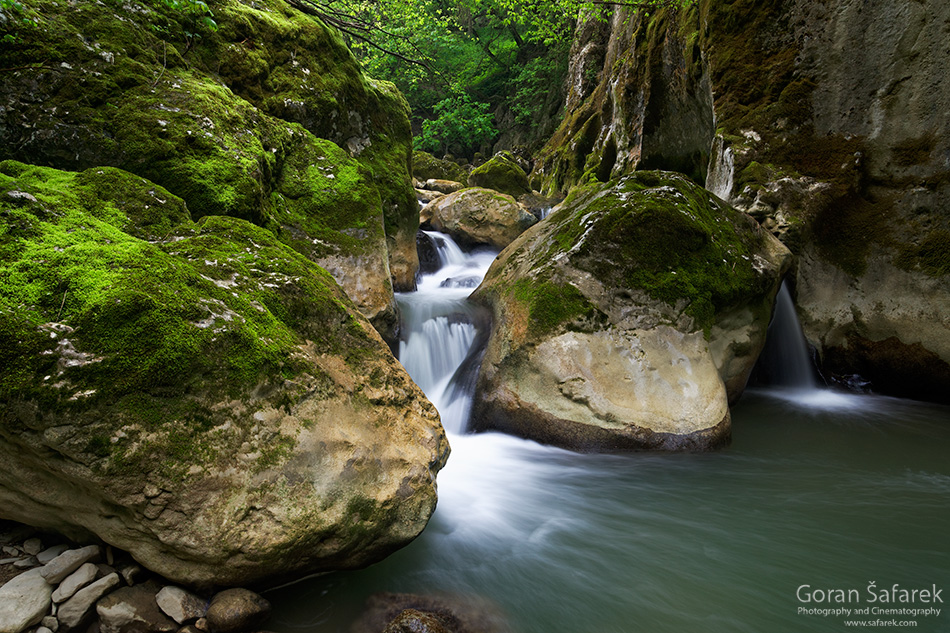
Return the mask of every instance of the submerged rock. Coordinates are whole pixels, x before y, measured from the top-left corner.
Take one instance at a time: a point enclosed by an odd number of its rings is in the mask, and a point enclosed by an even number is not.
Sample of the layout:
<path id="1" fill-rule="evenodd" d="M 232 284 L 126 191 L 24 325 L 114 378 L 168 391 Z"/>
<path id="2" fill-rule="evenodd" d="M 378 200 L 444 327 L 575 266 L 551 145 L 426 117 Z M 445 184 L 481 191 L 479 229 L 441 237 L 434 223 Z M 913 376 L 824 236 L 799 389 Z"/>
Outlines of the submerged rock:
<path id="1" fill-rule="evenodd" d="M 435 477 L 449 450 L 436 411 L 393 358 L 385 344 L 327 272 L 261 228 L 237 218 L 208 216 L 191 223 L 181 200 L 155 184 L 112 169 L 113 196 L 102 199 L 88 180 L 97 170 L 77 174 L 0 162 L 0 193 L 14 189 L 30 192 L 37 203 L 0 202 L 6 232 L 0 238 L 0 279 L 8 280 L 0 296 L 0 503 L 0 516 L 84 539 L 93 535 L 130 553 L 142 566 L 184 585 L 264 585 L 321 571 L 366 566 L 410 541 L 421 531 L 436 504 Z M 46 565 L 62 579 L 82 563 L 81 556 L 66 552 Z M 90 590 L 96 583 L 79 591 L 62 608 Z"/>
<path id="2" fill-rule="evenodd" d="M 476 390 L 471 424 L 478 430 L 496 429 L 581 451 L 645 449 L 690 450 L 713 448 L 728 441 L 730 432 L 728 402 L 739 395 L 763 345 L 775 295 L 791 254 L 749 217 L 730 208 L 682 176 L 663 172 L 642 172 L 615 182 L 578 189 L 544 222 L 524 234 L 499 256 L 473 298 L 493 307 L 495 321 Z"/>
<path id="3" fill-rule="evenodd" d="M 469 188 L 445 196 L 431 202 L 421 211 L 421 215 L 434 229 L 448 234 L 462 246 L 470 247 L 486 245 L 501 250 L 513 241 L 525 230 L 537 222 L 537 218 L 529 213 L 510 196 L 498 193 L 492 190 L 480 188 Z"/>

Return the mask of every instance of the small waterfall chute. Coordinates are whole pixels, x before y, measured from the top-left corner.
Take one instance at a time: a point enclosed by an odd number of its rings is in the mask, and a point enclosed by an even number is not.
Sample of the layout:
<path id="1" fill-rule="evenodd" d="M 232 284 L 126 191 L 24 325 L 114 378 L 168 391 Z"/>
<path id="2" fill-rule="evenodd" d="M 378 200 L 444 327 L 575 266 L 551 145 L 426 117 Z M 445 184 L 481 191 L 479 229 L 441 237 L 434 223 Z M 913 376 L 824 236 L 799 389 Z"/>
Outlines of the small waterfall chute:
<path id="1" fill-rule="evenodd" d="M 471 358 L 477 348 L 478 324 L 482 319 L 477 308 L 468 303 L 467 298 L 480 283 L 497 253 L 484 251 L 467 254 L 447 235 L 433 231 L 422 231 L 423 236 L 438 256 L 438 268 L 419 278 L 416 292 L 396 294 L 401 313 L 403 337 L 399 344 L 399 359 L 413 379 L 439 411 L 445 428 L 454 433 L 464 432 L 470 408 L 473 383 L 470 376 L 478 366 Z"/>
<path id="2" fill-rule="evenodd" d="M 783 282 L 777 296 L 772 320 L 769 325 L 765 346 L 754 371 L 755 381 L 770 394 L 809 408 L 823 409 L 855 406 L 857 402 L 854 396 L 829 389 L 820 383 L 795 307 L 787 282 Z"/>

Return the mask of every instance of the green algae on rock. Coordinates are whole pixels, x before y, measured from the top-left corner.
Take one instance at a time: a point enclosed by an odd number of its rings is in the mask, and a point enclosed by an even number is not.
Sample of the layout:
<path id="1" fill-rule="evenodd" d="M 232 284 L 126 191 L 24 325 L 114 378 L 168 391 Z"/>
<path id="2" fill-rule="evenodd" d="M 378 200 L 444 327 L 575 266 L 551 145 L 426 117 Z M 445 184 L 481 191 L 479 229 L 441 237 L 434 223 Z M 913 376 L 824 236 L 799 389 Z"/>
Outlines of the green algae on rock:
<path id="1" fill-rule="evenodd" d="M 383 342 L 327 272 L 276 239 L 269 231 L 236 218 L 209 215 L 193 224 L 181 200 L 155 184 L 116 169 L 96 168 L 77 174 L 5 161 L 0 164 L 0 363 L 0 447 L 6 458 L 0 478 L 0 506 L 5 517 L 79 537 L 96 536 L 133 554 L 142 565 L 175 581 L 196 586 L 253 584 L 266 585 L 320 571 L 365 566 L 410 541 L 422 530 L 435 505 L 435 476 L 449 450 L 436 412 L 391 355 Z"/>
<path id="2" fill-rule="evenodd" d="M 790 253 L 751 218 L 733 210 L 679 174 L 661 172 L 640 172 L 616 181 L 579 188 L 546 219 L 524 233 L 499 256 L 473 298 L 492 307 L 495 321 L 478 382 L 472 420 L 476 429 L 498 429 L 578 450 L 703 450 L 727 443 L 730 434 L 728 404 L 740 395 L 762 346 L 780 279 L 790 262 Z"/>

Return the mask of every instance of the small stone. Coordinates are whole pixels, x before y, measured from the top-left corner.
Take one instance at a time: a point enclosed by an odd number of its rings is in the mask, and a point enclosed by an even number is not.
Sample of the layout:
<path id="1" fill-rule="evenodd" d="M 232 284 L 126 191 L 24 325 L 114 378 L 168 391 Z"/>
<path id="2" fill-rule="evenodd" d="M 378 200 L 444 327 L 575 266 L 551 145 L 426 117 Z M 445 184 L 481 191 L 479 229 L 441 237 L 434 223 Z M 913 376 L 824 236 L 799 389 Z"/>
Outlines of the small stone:
<path id="1" fill-rule="evenodd" d="M 39 626 L 36 630 L 35 633 L 53 633 L 53 631 L 43 626 Z"/>
<path id="2" fill-rule="evenodd" d="M 5 559 L 0 559 L 0 566 L 13 564 L 19 560 L 21 559 L 17 558 L 3 558 Z"/>
<path id="3" fill-rule="evenodd" d="M 202 629 L 197 628 L 197 626 L 193 624 L 189 624 L 182 627 L 178 630 L 178 633 L 199 633 Z"/>
<path id="4" fill-rule="evenodd" d="M 55 633 L 58 631 L 59 625 L 57 618 L 51 616 L 47 616 L 42 619 L 41 624 L 43 626 Z"/>
<path id="5" fill-rule="evenodd" d="M 29 627 L 39 623 L 48 612 L 51 602 L 52 589 L 41 576 L 39 568 L 22 573 L 0 587 L 0 633 L 20 633 Z"/>
<path id="6" fill-rule="evenodd" d="M 159 585 L 153 581 L 132 587 L 122 587 L 100 600 L 96 607 L 102 633 L 137 633 L 143 631 L 154 633 L 174 633 L 179 629 L 178 624 L 161 612 L 156 602 L 156 596 Z"/>
<path id="7" fill-rule="evenodd" d="M 35 557 L 31 556 L 17 560 L 13 565 L 14 567 L 20 569 L 28 569 L 36 567 L 39 565 Z"/>
<path id="8" fill-rule="evenodd" d="M 29 555 L 34 556 L 38 554 L 43 550 L 43 546 L 42 541 L 38 538 L 31 538 L 24 542 L 23 546 L 23 550 Z"/>
<path id="9" fill-rule="evenodd" d="M 2 550 L 5 555 L 12 557 L 19 557 L 21 553 L 19 549 L 13 546 L 3 546 Z"/>
<path id="10" fill-rule="evenodd" d="M 7 197 L 11 200 L 18 203 L 22 204 L 28 202 L 36 203 L 37 199 L 32 195 L 26 192 L 21 191 L 17 190 L 12 190 L 7 192 Z"/>
<path id="11" fill-rule="evenodd" d="M 41 552 L 36 556 L 39 563 L 45 565 L 64 552 L 69 549 L 69 546 L 65 544 L 59 544 L 46 549 Z"/>
<path id="12" fill-rule="evenodd" d="M 66 577 L 77 569 L 82 565 L 96 558 L 100 555 L 100 548 L 96 544 L 79 549 L 67 550 L 49 562 L 41 569 L 41 573 L 48 583 L 52 585 L 56 585 L 63 581 Z"/>
<path id="13" fill-rule="evenodd" d="M 208 631 L 209 627 L 206 618 L 200 618 L 195 622 L 194 627 L 200 631 Z"/>
<path id="14" fill-rule="evenodd" d="M 94 604 L 104 595 L 120 583 L 118 574 L 112 574 L 95 582 L 80 590 L 71 598 L 60 605 L 58 618 L 62 628 L 66 631 L 71 631 L 78 628 L 85 623 L 93 611 Z"/>
<path id="15" fill-rule="evenodd" d="M 114 556 L 113 547 L 106 545 L 106 565 L 113 566 L 115 561 Z"/>
<path id="16" fill-rule="evenodd" d="M 166 586 L 159 591 L 156 597 L 156 601 L 160 609 L 179 624 L 198 619 L 204 616 L 207 608 L 207 601 L 181 588 L 172 586 Z"/>
<path id="17" fill-rule="evenodd" d="M 127 585 L 131 586 L 135 584 L 137 579 L 142 575 L 142 568 L 137 565 L 129 565 L 119 569 L 119 573 Z"/>
<path id="18" fill-rule="evenodd" d="M 86 563 L 61 582 L 52 595 L 53 602 L 58 604 L 67 600 L 72 597 L 75 593 L 93 581 L 96 577 L 98 569 L 96 565 L 92 563 Z"/>
<path id="19" fill-rule="evenodd" d="M 271 611 L 271 605 L 267 600 L 257 594 L 246 589 L 237 588 L 225 590 L 214 596 L 209 604 L 206 616 L 208 626 L 212 633 L 241 633 L 258 629 L 268 618 Z"/>

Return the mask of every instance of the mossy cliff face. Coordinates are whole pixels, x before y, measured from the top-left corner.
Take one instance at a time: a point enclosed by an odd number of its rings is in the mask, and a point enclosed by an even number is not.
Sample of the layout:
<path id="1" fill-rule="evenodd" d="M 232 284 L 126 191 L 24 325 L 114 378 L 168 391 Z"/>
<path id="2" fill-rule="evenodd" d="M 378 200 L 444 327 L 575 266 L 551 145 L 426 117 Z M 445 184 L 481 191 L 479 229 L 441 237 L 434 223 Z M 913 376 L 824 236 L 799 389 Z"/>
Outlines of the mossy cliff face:
<path id="1" fill-rule="evenodd" d="M 77 174 L 8 161 L 0 163 L 0 444 L 5 464 L 0 476 L 0 515 L 84 539 L 92 534 L 133 554 L 144 566 L 175 581 L 191 585 L 267 585 L 320 571 L 365 566 L 405 544 L 421 531 L 435 506 L 435 475 L 449 452 L 436 412 L 391 355 L 379 336 L 326 271 L 276 239 L 271 232 L 236 218 L 209 215 L 193 223 L 182 200 L 156 184 L 115 168 L 94 168 Z"/>
<path id="2" fill-rule="evenodd" d="M 950 5 L 928 0 L 919 3 L 859 2 L 848 0 L 820 3 L 797 0 L 727 3 L 711 0 L 703 4 L 708 26 L 707 55 L 716 96 L 715 106 L 722 150 L 729 153 L 726 195 L 739 207 L 749 211 L 799 255 L 796 271 L 796 300 L 807 338 L 816 346 L 826 375 L 860 373 L 877 390 L 916 397 L 945 399 L 950 382 L 950 317 L 944 307 L 950 303 L 950 213 L 950 123 L 940 114 L 950 109 L 950 45 L 943 27 L 950 18 Z"/>
<path id="3" fill-rule="evenodd" d="M 861 373 L 878 390 L 917 397 L 945 399 L 950 387 L 950 317 L 944 307 L 950 300 L 948 256 L 950 229 L 950 124 L 942 114 L 950 110 L 950 45 L 943 27 L 950 18 L 950 5 L 934 0 L 900 4 L 879 0 L 701 0 L 693 10 L 655 10 L 648 20 L 616 9 L 610 22 L 585 24 L 574 47 L 566 120 L 541 157 L 532 176 L 534 185 L 552 191 L 656 165 L 700 176 L 702 172 L 680 158 L 710 156 L 706 186 L 773 232 L 798 256 L 794 272 L 796 300 L 808 340 L 815 345 L 827 375 Z M 647 159 L 649 139 L 656 139 L 656 164 Z M 615 153 L 607 138 L 619 139 Z"/>
<path id="4" fill-rule="evenodd" d="M 317 261 L 337 269 L 326 257 L 355 261 L 373 275 L 372 293 L 340 278 L 356 302 L 385 332 L 395 321 L 390 274 L 405 286 L 412 283 L 414 268 L 411 245 L 418 219 L 409 177 L 410 133 L 405 102 L 390 86 L 365 79 L 336 33 L 278 0 L 248 5 L 232 0 L 214 5 L 219 30 L 188 43 L 184 32 L 198 29 L 160 3 L 60 3 L 42 0 L 30 6 L 38 12 L 37 27 L 20 30 L 17 43 L 5 45 L 0 90 L 0 157 L 68 169 L 82 169 L 103 165 L 122 168 L 156 182 L 184 200 L 194 216 L 233 215 L 270 228 L 285 242 L 298 246 L 309 240 L 323 251 Z M 395 273 L 388 263 L 387 240 L 398 267 Z"/>
<path id="5" fill-rule="evenodd" d="M 494 325 L 476 390 L 473 423 L 477 429 L 498 429 L 577 450 L 701 450 L 727 443 L 730 432 L 728 401 L 738 397 L 762 347 L 774 297 L 791 254 L 749 217 L 728 207 L 681 175 L 663 172 L 642 172 L 613 182 L 578 188 L 547 218 L 524 233 L 499 256 L 473 297 L 494 309 Z"/>
<path id="6" fill-rule="evenodd" d="M 703 183 L 714 131 L 711 88 L 696 32 L 700 18 L 696 8 L 685 11 L 660 8 L 649 19 L 626 7 L 606 11 L 603 19 L 592 17 L 580 26 L 572 50 L 564 122 L 540 152 L 530 179 L 533 187 L 549 195 L 564 194 L 577 183 L 604 182 L 637 169 L 662 169 L 680 171 Z"/>

